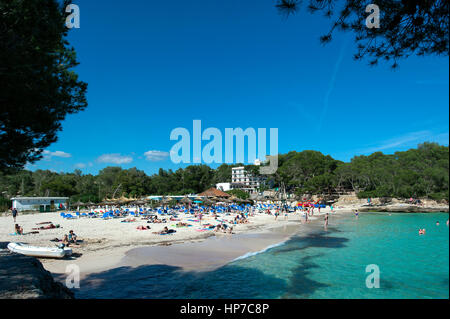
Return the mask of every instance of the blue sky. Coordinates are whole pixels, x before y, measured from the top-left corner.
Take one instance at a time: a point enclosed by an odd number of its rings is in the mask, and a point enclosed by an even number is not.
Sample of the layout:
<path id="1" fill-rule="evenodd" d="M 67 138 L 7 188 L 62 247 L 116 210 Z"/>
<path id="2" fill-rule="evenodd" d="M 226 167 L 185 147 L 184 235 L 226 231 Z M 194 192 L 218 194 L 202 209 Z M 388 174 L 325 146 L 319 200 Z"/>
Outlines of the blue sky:
<path id="1" fill-rule="evenodd" d="M 349 34 L 337 34 L 329 45 L 322 46 L 317 39 L 328 31 L 331 22 L 320 15 L 311 15 L 303 10 L 287 20 L 277 13 L 273 0 L 219 0 L 171 1 L 137 0 L 131 1 L 77 0 L 81 13 L 81 28 L 70 30 L 69 40 L 76 50 L 80 64 L 76 69 L 82 80 L 89 83 L 87 111 L 66 117 L 58 141 L 46 150 L 44 159 L 26 168 L 71 171 L 78 167 L 85 173 L 95 173 L 107 166 L 137 167 L 152 175 L 161 167 L 176 169 L 184 165 L 172 163 L 167 154 L 176 142 L 169 139 L 172 129 L 183 127 L 192 132 L 193 120 L 201 120 L 203 128 L 214 127 L 224 132 L 226 128 L 279 128 L 279 153 L 312 149 L 345 161 L 357 155 L 380 151 L 387 153 L 409 149 L 424 141 L 433 141 L 448 145 L 449 120 L 448 57 L 414 57 L 400 61 L 400 68 L 394 72 L 385 63 L 375 67 L 351 59 L 356 48 Z"/>

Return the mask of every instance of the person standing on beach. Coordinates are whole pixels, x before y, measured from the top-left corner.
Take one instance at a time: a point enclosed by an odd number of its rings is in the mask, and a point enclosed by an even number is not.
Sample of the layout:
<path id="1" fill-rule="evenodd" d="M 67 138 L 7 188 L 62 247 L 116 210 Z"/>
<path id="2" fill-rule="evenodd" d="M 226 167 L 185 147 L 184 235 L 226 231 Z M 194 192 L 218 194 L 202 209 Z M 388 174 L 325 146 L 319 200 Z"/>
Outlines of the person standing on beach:
<path id="1" fill-rule="evenodd" d="M 324 222 L 325 220 L 324 225 L 325 229 L 327 229 L 328 223 L 329 214 L 327 212 L 324 219 Z"/>
<path id="2" fill-rule="evenodd" d="M 15 224 L 16 220 L 16 219 L 18 212 L 16 208 L 12 208 L 12 214 L 14 221 Z"/>

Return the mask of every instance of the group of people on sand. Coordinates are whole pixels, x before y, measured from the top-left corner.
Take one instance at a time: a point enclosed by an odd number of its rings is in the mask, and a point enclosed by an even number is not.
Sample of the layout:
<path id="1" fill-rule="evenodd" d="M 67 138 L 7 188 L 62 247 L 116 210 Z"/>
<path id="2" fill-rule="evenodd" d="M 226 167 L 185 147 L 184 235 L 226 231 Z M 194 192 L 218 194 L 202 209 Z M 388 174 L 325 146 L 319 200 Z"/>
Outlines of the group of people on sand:
<path id="1" fill-rule="evenodd" d="M 158 219 L 158 216 L 156 215 L 152 215 L 147 218 L 148 219 L 147 223 L 165 223 L 168 221 L 165 219 Z"/>
<path id="2" fill-rule="evenodd" d="M 242 214 L 237 214 L 234 219 L 233 222 L 235 225 L 238 224 L 245 224 L 249 223 L 249 221 L 244 214 L 245 213 L 240 213 Z"/>
<path id="3" fill-rule="evenodd" d="M 219 223 L 214 229 L 215 232 L 221 232 L 225 233 L 232 234 L 233 229 L 234 228 L 223 223 Z"/>
<path id="4" fill-rule="evenodd" d="M 16 208 L 12 208 L 12 214 L 15 225 L 14 228 L 14 234 L 17 235 L 22 235 L 24 234 L 23 227 L 16 223 L 16 219 L 18 214 L 18 212 Z"/>
<path id="5" fill-rule="evenodd" d="M 61 244 L 57 246 L 61 248 L 72 246 L 70 245 L 78 246 L 78 238 L 76 234 L 75 234 L 73 230 L 70 230 L 69 233 L 64 235 L 61 241 L 60 239 L 56 238 L 50 241 L 62 242 L 61 243 Z"/>

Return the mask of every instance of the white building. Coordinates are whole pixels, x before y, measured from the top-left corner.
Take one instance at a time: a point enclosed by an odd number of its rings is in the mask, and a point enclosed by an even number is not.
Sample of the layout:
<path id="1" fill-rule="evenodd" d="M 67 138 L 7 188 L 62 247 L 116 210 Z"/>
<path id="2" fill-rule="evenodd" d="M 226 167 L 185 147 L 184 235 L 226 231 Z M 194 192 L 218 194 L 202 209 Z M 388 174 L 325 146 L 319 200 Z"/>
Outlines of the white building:
<path id="1" fill-rule="evenodd" d="M 231 189 L 241 189 L 250 193 L 256 193 L 264 180 L 262 177 L 254 176 L 246 171 L 243 166 L 237 167 L 232 168 L 232 176 Z"/>
<path id="2" fill-rule="evenodd" d="M 231 183 L 218 183 L 217 185 L 216 183 L 216 188 L 224 192 L 231 190 Z"/>
<path id="3" fill-rule="evenodd" d="M 34 211 L 47 212 L 64 209 L 68 208 L 69 201 L 69 197 L 17 197 L 12 199 L 12 207 L 17 209 L 19 211 Z"/>

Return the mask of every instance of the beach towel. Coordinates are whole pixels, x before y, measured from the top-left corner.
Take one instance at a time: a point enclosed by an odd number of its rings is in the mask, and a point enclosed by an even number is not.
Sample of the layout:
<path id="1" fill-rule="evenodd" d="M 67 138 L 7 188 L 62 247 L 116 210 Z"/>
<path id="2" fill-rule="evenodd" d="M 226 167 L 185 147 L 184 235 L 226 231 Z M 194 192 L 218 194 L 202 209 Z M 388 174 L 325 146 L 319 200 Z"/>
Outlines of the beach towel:
<path id="1" fill-rule="evenodd" d="M 170 229 L 168 233 L 163 233 L 158 235 L 170 235 L 175 233 L 177 231 L 175 230 Z"/>
<path id="2" fill-rule="evenodd" d="M 136 222 L 136 220 L 125 220 L 121 221 L 121 223 L 129 223 Z"/>
<path id="3" fill-rule="evenodd" d="M 180 228 L 184 228 L 193 227 L 193 225 L 180 226 L 176 225 L 169 225 L 172 227 Z"/>
<path id="4" fill-rule="evenodd" d="M 53 226 L 55 227 L 50 227 L 42 226 L 38 228 L 32 228 L 32 230 L 47 230 L 54 229 L 63 228 L 58 224 L 56 225 Z"/>
<path id="5" fill-rule="evenodd" d="M 33 234 L 39 234 L 39 232 L 35 231 L 33 232 L 24 233 L 21 235 L 22 234 L 13 233 L 8 234 L 11 236 L 23 236 Z"/>

